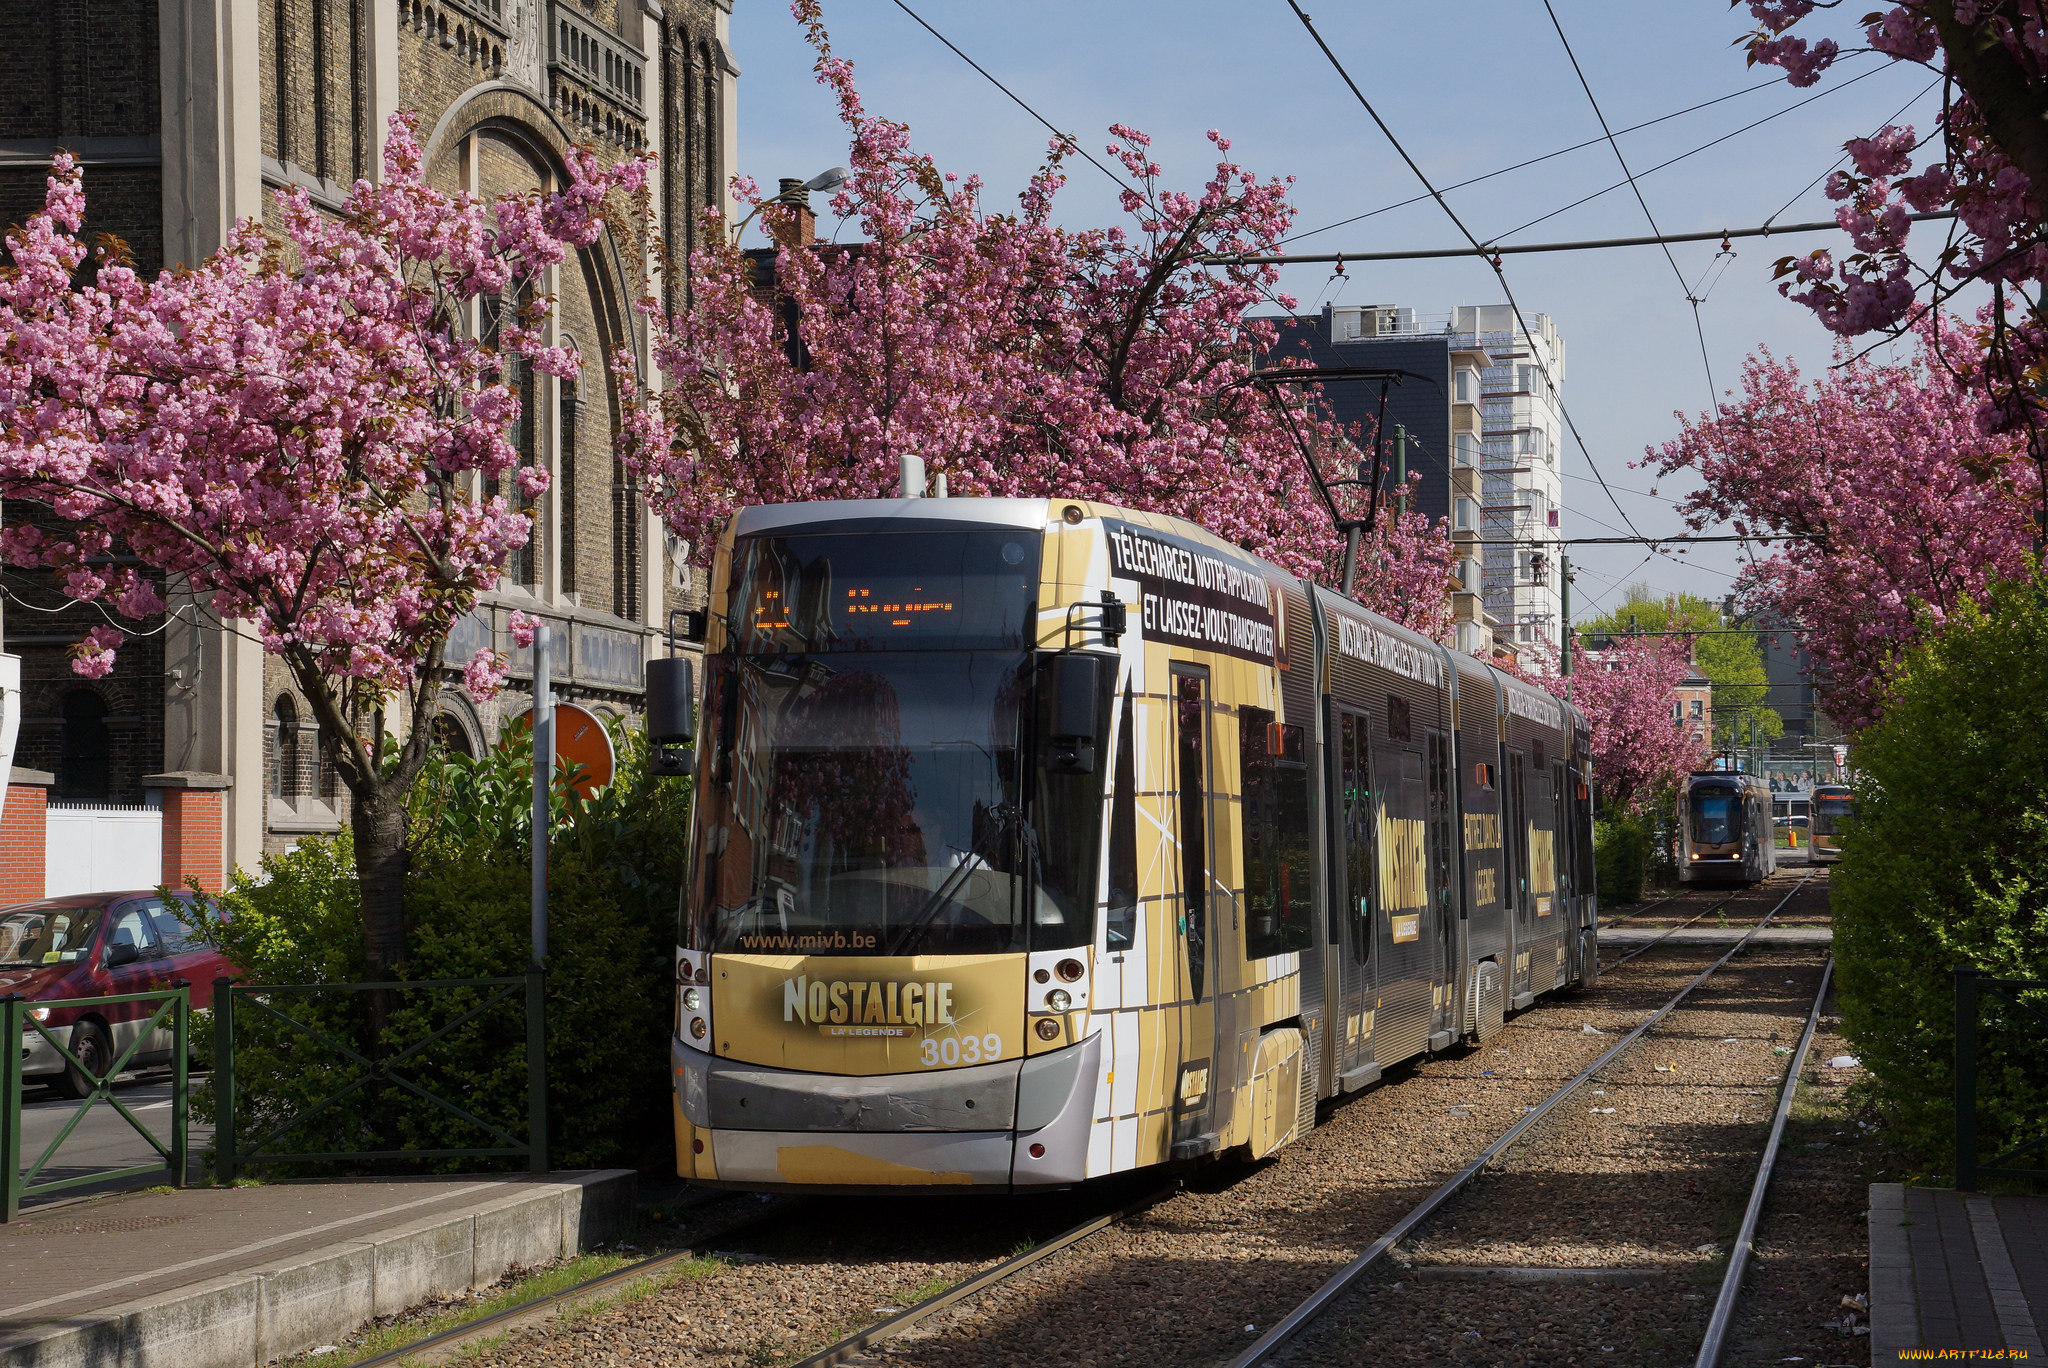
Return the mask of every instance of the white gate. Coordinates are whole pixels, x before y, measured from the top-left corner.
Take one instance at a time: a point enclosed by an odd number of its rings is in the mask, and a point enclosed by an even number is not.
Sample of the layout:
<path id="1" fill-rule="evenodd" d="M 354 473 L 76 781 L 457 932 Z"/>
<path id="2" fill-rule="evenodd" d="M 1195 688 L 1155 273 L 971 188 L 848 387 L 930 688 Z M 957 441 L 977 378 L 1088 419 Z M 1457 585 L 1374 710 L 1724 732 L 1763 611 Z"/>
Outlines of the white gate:
<path id="1" fill-rule="evenodd" d="M 152 888 L 161 881 L 163 813 L 160 807 L 51 803 L 47 809 L 45 872 L 46 897 Z"/>

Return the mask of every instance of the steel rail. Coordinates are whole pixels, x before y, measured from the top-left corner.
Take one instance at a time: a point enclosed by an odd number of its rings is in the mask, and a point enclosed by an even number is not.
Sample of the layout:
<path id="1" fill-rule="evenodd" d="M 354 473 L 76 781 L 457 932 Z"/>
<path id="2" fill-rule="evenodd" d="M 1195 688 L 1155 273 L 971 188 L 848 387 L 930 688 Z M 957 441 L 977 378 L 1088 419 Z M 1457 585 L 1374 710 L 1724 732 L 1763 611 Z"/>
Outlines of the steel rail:
<path id="1" fill-rule="evenodd" d="M 1340 1296 L 1386 1252 L 1439 1209 L 1546 1114 L 1672 1012 L 1688 996 L 1746 946 L 1813 876 L 1811 871 L 1738 942 L 1632 1031 L 1552 1094 L 1391 1227 L 1368 1248 L 1325 1281 L 1309 1297 L 1229 1363 L 1228 1368 L 1252 1368 L 1266 1362 Z"/>
<path id="2" fill-rule="evenodd" d="M 1803 1066 L 1811 1045 L 1831 981 L 1833 958 L 1830 953 L 1801 1039 L 1793 1055 L 1745 1213 L 1694 1368 L 1717 1368 L 1751 1254 L 1756 1231 Z"/>
<path id="3" fill-rule="evenodd" d="M 409 1359 L 429 1350 L 449 1347 L 541 1312 L 653 1274 L 670 1266 L 700 1255 L 701 1251 L 693 1247 L 647 1258 L 598 1275 L 558 1291 L 520 1303 L 436 1333 L 365 1360 L 356 1361 L 348 1368 L 377 1368 Z M 808 1199 L 798 1198 L 714 1228 L 706 1238 L 722 1239 L 740 1231 L 783 1216 Z M 729 1194 L 721 1192 L 694 1206 L 707 1206 Z"/>
<path id="4" fill-rule="evenodd" d="M 1112 1212 L 1095 1217 L 971 1277 L 795 1363 L 791 1368 L 835 1368 L 854 1359 L 881 1341 L 896 1336 L 918 1323 L 1019 1273 L 1059 1251 L 1084 1240 L 1176 1194 L 1181 1188 L 1177 1181 Z"/>
<path id="5" fill-rule="evenodd" d="M 1683 895 L 1684 890 L 1666 895 L 1652 902 L 1636 906 L 1633 910 L 1608 919 L 1602 919 L 1601 926 L 1617 925 L 1634 917 L 1642 915 L 1655 908 L 1673 900 Z"/>
<path id="6" fill-rule="evenodd" d="M 1646 942 L 1601 968 L 1603 973 L 1616 968 L 1648 950 L 1661 944 L 1677 931 L 1688 927 L 1708 914 L 1725 908 L 1733 899 L 1733 895 L 1691 917 L 1667 929 L 1653 940 Z"/>

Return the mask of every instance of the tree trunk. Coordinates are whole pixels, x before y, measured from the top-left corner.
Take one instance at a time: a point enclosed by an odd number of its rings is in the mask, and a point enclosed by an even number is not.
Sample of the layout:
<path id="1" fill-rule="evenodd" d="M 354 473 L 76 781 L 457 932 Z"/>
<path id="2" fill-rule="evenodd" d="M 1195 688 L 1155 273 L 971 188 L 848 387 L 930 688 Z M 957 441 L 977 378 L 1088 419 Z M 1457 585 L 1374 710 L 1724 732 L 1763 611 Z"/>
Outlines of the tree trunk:
<path id="1" fill-rule="evenodd" d="M 406 948 L 405 879 L 409 868 L 407 794 L 411 776 L 401 771 L 404 776 L 380 777 L 353 792 L 351 820 L 368 975 L 373 981 L 391 978 L 403 963 Z"/>

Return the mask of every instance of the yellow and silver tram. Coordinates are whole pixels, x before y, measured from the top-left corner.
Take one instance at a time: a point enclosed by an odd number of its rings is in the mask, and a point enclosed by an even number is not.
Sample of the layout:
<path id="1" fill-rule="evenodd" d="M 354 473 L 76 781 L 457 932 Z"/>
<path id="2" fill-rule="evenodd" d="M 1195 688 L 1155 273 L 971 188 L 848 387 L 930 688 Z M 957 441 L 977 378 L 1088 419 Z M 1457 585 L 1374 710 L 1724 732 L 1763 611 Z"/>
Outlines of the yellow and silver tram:
<path id="1" fill-rule="evenodd" d="M 1676 819 L 1678 830 L 1677 866 L 1681 883 L 1760 882 L 1777 868 L 1772 796 L 1768 785 L 1757 775 L 1733 771 L 1705 771 L 1691 774 L 1678 797 Z"/>
<path id="2" fill-rule="evenodd" d="M 752 1189 L 1033 1188 L 1229 1151 L 1264 1156 L 1312 1128 L 1318 1099 L 1367 1086 L 1398 1061 L 1498 1031 L 1505 1011 L 1596 974 L 1588 735 L 1582 718 L 1555 697 L 1366 612 L 1183 521 L 1061 499 L 899 499 L 748 508 L 731 524 L 714 563 L 693 832 L 672 1053 L 678 1172 L 698 1182 Z M 658 744 L 683 742 L 689 723 L 663 724 L 650 672 L 650 727 Z"/>
<path id="3" fill-rule="evenodd" d="M 1840 860 L 1840 839 L 1844 826 L 1856 816 L 1856 801 L 1854 789 L 1846 785 L 1816 785 L 1811 792 L 1810 820 L 1811 838 L 1811 858 L 1816 863 L 1832 863 Z"/>

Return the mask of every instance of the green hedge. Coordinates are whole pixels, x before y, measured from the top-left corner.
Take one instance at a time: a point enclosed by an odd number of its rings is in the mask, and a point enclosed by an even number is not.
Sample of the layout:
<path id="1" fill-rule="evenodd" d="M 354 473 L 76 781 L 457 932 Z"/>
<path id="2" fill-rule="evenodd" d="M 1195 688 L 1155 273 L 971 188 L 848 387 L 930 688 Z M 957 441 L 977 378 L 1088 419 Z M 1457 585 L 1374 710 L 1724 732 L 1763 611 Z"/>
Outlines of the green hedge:
<path id="1" fill-rule="evenodd" d="M 1619 906 L 1641 900 L 1650 868 L 1654 846 L 1652 819 L 1645 813 L 1624 813 L 1595 822 L 1595 873 L 1599 898 L 1603 906 Z"/>
<path id="2" fill-rule="evenodd" d="M 640 734 L 616 730 L 620 779 L 584 803 L 560 786 L 550 868 L 550 947 L 546 993 L 551 1164 L 556 1167 L 669 1166 L 672 1131 L 667 1093 L 667 1050 L 673 1008 L 673 947 L 688 781 L 650 778 Z M 449 758 L 424 779 L 413 801 L 415 855 L 406 893 L 409 940 L 406 980 L 508 977 L 523 974 L 529 959 L 530 859 L 526 746 L 517 740 L 481 761 Z M 347 834 L 302 842 L 291 854 L 265 859 L 263 881 L 238 878 L 203 929 L 258 983 L 346 983 L 364 978 L 357 889 Z M 526 1134 L 524 989 L 408 1063 L 405 1075 L 520 1138 Z M 336 1054 L 255 1009 L 238 1018 L 238 1122 L 245 1137 L 302 1114 L 349 1074 L 335 1071 Z M 403 1148 L 475 1148 L 498 1144 L 479 1128 L 395 1087 L 326 1108 L 275 1148 L 311 1152 Z M 271 994 L 269 1005 L 365 1054 L 395 1055 L 478 1004 L 485 989 L 394 993 L 382 1035 L 373 1030 L 367 993 Z M 438 1168 L 476 1168 L 479 1162 L 448 1160 Z M 211 1119 L 212 1098 L 198 1101 L 204 1119 Z"/>
<path id="3" fill-rule="evenodd" d="M 1835 942 L 1844 1025 L 1901 1140 L 1937 1167 L 1953 1160 L 1953 968 L 1966 964 L 1997 977 L 2048 979 L 2048 731 L 2040 720 L 2048 690 L 2048 581 L 1998 588 L 1984 611 L 1968 605 L 1898 663 L 1885 718 L 1857 739 L 1859 819 L 1844 834 L 1842 860 L 1832 873 Z M 1982 1017 L 1979 1130 L 1982 1157 L 2048 1132 L 2048 1026 L 1987 1004 Z M 2048 994 L 2034 994 L 2035 1010 L 2048 1010 Z"/>

